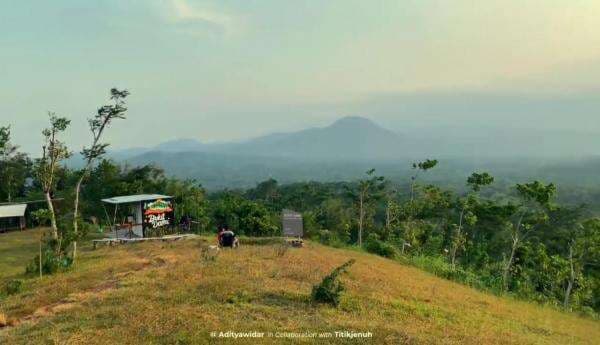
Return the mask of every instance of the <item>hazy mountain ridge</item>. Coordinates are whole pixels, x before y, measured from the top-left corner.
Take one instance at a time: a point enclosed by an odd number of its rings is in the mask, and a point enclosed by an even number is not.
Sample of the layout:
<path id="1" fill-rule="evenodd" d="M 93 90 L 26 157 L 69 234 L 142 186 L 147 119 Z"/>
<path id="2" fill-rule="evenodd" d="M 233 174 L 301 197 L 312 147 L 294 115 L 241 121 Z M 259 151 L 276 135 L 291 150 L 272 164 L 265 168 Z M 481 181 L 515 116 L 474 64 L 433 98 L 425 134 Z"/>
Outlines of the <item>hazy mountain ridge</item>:
<path id="1" fill-rule="evenodd" d="M 369 119 L 358 117 L 345 117 L 326 127 L 312 128 L 286 133 L 275 133 L 241 142 L 225 143 L 203 143 L 194 139 L 182 139 L 165 142 L 151 148 L 137 148 L 110 152 L 109 157 L 118 162 L 125 162 L 131 166 L 153 163 L 163 168 L 170 175 L 185 178 L 195 178 L 210 188 L 247 187 L 272 176 L 282 182 L 313 180 L 329 181 L 355 179 L 372 167 L 388 177 L 399 178 L 409 175 L 412 162 L 427 158 L 440 158 L 440 165 L 425 177 L 435 181 L 460 183 L 473 170 L 486 170 L 507 181 L 517 181 L 533 178 L 564 183 L 590 186 L 600 184 L 600 177 L 597 173 L 600 165 L 600 156 L 586 156 L 577 158 L 552 155 L 552 137 L 544 137 L 541 133 L 524 130 L 484 132 L 474 132 L 464 128 L 460 130 L 442 129 L 431 127 L 418 130 L 407 129 L 400 134 L 382 127 Z M 547 146 L 548 155 L 539 155 L 535 152 Z"/>

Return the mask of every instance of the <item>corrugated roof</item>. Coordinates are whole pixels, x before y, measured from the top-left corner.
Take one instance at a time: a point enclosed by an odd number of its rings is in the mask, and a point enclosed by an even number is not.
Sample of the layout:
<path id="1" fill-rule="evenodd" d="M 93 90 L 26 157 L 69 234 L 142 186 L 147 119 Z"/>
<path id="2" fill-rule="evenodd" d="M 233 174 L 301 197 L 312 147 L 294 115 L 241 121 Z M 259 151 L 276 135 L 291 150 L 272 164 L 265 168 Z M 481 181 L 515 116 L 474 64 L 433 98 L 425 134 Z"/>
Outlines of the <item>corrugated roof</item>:
<path id="1" fill-rule="evenodd" d="M 19 217 L 24 216 L 27 205 L 28 204 L 15 204 L 11 205 L 0 205 L 0 218 L 15 217 Z"/>
<path id="2" fill-rule="evenodd" d="M 173 197 L 164 195 L 156 194 L 140 194 L 138 195 L 120 196 L 104 199 L 101 200 L 106 203 L 115 204 L 132 203 L 137 202 L 153 200 L 160 199 L 169 199 Z"/>

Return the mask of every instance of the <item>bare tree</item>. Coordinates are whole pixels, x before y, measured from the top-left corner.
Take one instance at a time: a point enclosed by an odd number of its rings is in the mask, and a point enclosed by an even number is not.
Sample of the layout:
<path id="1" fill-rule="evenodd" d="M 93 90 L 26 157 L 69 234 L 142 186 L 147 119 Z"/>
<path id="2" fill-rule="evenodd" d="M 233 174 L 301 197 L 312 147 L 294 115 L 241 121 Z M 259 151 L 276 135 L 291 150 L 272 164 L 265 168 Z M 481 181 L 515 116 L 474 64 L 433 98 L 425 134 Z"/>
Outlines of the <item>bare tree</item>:
<path id="1" fill-rule="evenodd" d="M 99 108 L 96 115 L 92 118 L 88 120 L 90 131 L 92 135 L 92 142 L 90 147 L 84 147 L 81 153 L 84 158 L 85 163 L 75 187 L 74 211 L 73 216 L 73 232 L 75 240 L 73 242 L 73 259 L 75 259 L 77 254 L 77 244 L 79 213 L 79 199 L 82 183 L 87 176 L 95 161 L 106 153 L 106 149 L 110 144 L 100 142 L 105 129 L 115 119 L 124 119 L 126 110 L 124 99 L 130 94 L 127 90 L 119 90 L 113 87 L 110 91 L 110 98 L 114 103 L 109 105 L 105 105 Z"/>

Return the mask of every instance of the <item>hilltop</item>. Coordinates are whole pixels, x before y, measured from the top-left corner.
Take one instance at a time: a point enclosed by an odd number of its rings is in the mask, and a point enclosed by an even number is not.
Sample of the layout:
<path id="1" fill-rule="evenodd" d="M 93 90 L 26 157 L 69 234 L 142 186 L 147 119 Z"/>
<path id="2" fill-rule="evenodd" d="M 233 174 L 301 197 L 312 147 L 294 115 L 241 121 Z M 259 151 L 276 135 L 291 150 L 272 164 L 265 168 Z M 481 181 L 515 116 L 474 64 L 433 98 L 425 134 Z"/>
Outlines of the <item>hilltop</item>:
<path id="1" fill-rule="evenodd" d="M 309 242 L 305 248 L 282 250 L 280 243 L 247 239 L 241 249 L 222 251 L 213 262 L 200 252 L 213 240 L 200 238 L 171 243 L 153 243 L 96 249 L 85 248 L 77 267 L 66 273 L 38 279 L 28 279 L 22 292 L 1 300 L 1 309 L 15 325 L 0 332 L 0 343 L 34 344 L 52 341 L 79 344 L 103 344 L 110 343 L 133 344 L 161 343 L 200 344 L 209 343 L 210 331 L 303 332 L 332 332 L 339 331 L 372 332 L 373 336 L 367 343 L 388 344 L 424 344 L 428 343 L 463 344 L 589 344 L 600 337 L 598 322 L 537 305 L 489 295 L 380 257 L 352 250 L 332 248 Z M 312 304 L 309 299 L 311 287 L 334 268 L 352 257 L 357 262 L 343 278 L 347 289 L 339 308 Z M 8 242 L 12 236 L 19 236 L 16 246 L 36 250 L 30 243 L 24 243 L 22 233 L 0 235 Z M 295 343 L 299 339 L 263 338 L 260 343 Z M 334 338 L 335 343 L 360 344 L 364 339 Z M 235 344 L 256 343 L 256 339 L 236 339 Z M 13 271 L 3 279 L 17 277 Z M 33 252 L 22 255 L 31 258 Z"/>

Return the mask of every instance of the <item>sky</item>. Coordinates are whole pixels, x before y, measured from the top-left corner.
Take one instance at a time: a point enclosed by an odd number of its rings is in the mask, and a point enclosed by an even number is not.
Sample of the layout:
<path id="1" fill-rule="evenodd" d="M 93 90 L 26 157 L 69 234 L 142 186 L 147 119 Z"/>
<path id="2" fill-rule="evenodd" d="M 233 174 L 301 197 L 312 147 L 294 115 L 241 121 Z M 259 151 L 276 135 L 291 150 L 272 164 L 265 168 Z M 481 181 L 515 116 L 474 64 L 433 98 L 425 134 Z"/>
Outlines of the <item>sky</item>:
<path id="1" fill-rule="evenodd" d="M 366 116 L 393 130 L 433 126 L 459 126 L 576 131 L 600 134 L 600 2 L 596 0 L 406 0 L 384 1 L 331 0 L 325 1 L 229 0 L 211 1 L 189 0 L 70 0 L 36 1 L 0 1 L 0 125 L 10 123 L 15 143 L 33 154 L 41 149 L 41 130 L 47 123 L 48 110 L 72 119 L 72 127 L 65 138 L 75 152 L 90 140 L 86 121 L 107 101 L 111 86 L 130 90 L 127 119 L 114 124 L 105 137 L 116 148 L 148 146 L 176 138 L 193 138 L 207 142 L 239 140 L 268 133 L 326 125 L 345 115 Z"/>

